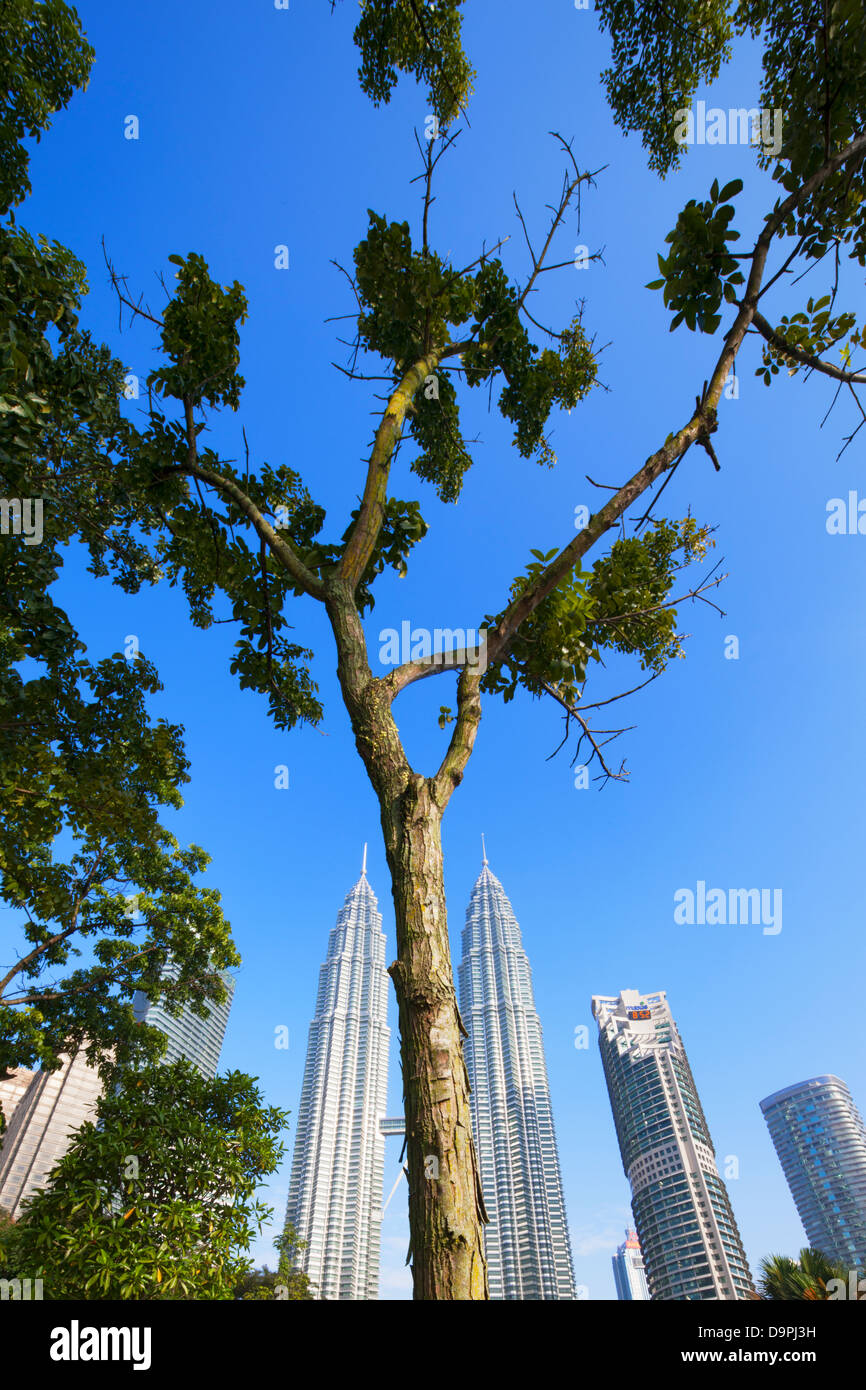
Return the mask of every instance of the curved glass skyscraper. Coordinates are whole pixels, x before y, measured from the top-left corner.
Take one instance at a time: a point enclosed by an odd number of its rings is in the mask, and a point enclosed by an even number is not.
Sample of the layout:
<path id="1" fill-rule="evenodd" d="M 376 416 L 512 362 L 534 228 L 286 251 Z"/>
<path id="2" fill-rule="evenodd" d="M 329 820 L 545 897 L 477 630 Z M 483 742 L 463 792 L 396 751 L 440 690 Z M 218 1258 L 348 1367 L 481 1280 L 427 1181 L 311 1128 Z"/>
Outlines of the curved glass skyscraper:
<path id="1" fill-rule="evenodd" d="M 686 1053 L 663 992 L 649 995 L 626 989 L 617 997 L 593 996 L 592 1009 L 599 1027 L 599 1044 L 624 1169 L 631 1185 L 633 1210 L 651 1296 L 655 1300 L 732 1300 L 750 1298 L 754 1288 L 727 1192 L 716 1165 L 712 1141 Z"/>
<path id="2" fill-rule="evenodd" d="M 379 1125 L 386 1114 L 389 1031 L 386 1020 L 389 982 L 385 966 L 385 942 L 377 900 L 366 879 L 366 848 L 361 877 L 348 895 L 330 934 L 326 962 L 321 966 L 315 1013 L 310 1029 L 296 1133 L 286 1218 L 307 1246 L 298 1256 L 298 1265 L 309 1275 L 315 1297 L 332 1300 L 375 1300 L 378 1296 L 381 1216 L 385 1137 Z"/>
<path id="3" fill-rule="evenodd" d="M 185 1004 L 177 1016 L 171 1015 L 162 999 L 153 1004 L 142 991 L 136 991 L 132 1001 L 136 1021 L 157 1028 L 165 1034 L 168 1040 L 168 1047 L 161 1060 L 168 1065 L 180 1060 L 187 1060 L 209 1079 L 216 1075 L 235 988 L 235 979 L 227 969 L 219 973 L 228 995 L 222 1004 L 208 1003 L 206 1019 L 194 1013 L 190 1004 Z M 169 962 L 163 970 L 164 977 L 176 979 L 180 973 L 177 965 Z"/>
<path id="4" fill-rule="evenodd" d="M 491 1223 L 483 1229 L 491 1299 L 566 1300 L 575 1298 L 574 1274 L 539 1019 L 535 1008 L 530 968 L 513 910 L 498 879 L 490 872 L 485 854 L 482 870 L 472 892 L 462 939 L 462 962 L 459 969 L 460 1009 L 468 1034 L 464 1048 L 471 1088 L 471 1111 L 484 1200 Z"/>
<path id="5" fill-rule="evenodd" d="M 820 1250 L 849 1269 L 866 1270 L 866 1130 L 846 1084 L 835 1075 L 822 1075 L 780 1090 L 759 1102 L 810 1245 Z"/>

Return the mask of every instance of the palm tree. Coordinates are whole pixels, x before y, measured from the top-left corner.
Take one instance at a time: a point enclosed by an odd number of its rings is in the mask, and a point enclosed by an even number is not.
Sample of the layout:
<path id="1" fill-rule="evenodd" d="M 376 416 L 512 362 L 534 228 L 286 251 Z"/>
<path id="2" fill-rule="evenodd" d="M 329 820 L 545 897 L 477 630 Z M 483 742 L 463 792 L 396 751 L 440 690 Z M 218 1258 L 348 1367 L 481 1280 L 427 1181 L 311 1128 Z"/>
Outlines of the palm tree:
<path id="1" fill-rule="evenodd" d="M 774 1301 L 792 1301 L 796 1300 L 825 1301 L 832 1297 L 827 1287 L 831 1280 L 841 1280 L 847 1295 L 849 1272 L 844 1266 L 834 1261 L 817 1249 L 806 1247 L 800 1251 L 798 1261 L 784 1255 L 773 1255 L 762 1260 L 758 1297 Z"/>

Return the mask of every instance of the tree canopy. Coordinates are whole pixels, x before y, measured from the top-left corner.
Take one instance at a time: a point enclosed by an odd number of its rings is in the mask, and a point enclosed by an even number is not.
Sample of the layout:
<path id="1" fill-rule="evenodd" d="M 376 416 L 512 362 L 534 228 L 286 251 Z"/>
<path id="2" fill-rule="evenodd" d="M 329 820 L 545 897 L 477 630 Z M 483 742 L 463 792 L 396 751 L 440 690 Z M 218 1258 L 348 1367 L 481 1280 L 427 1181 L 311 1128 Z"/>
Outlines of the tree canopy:
<path id="1" fill-rule="evenodd" d="M 288 1112 L 264 1105 L 253 1079 L 239 1072 L 205 1079 L 187 1062 L 123 1070 L 118 1084 L 97 1102 L 96 1121 L 83 1124 L 49 1178 L 49 1186 L 32 1196 L 6 1245 L 8 1262 L 17 1277 L 43 1280 L 45 1299 L 233 1299 L 235 1288 L 250 1270 L 249 1245 L 273 1213 L 254 1196 L 259 1183 L 278 1168 L 283 1150 L 277 1138 Z"/>

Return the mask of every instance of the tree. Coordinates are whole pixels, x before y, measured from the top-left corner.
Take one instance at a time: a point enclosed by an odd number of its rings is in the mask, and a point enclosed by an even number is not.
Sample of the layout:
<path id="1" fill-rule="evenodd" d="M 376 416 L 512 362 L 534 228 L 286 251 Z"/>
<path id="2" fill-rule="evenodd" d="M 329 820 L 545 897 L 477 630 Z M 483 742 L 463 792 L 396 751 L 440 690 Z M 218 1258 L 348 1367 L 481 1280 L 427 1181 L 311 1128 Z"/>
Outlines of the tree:
<path id="1" fill-rule="evenodd" d="M 371 212 L 367 235 L 354 251 L 355 349 L 347 374 L 354 380 L 387 380 L 387 390 L 356 506 L 345 529 L 319 540 L 327 519 L 298 472 L 286 465 L 234 466 L 206 445 L 209 414 L 241 403 L 239 332 L 247 310 L 242 287 L 214 282 L 201 254 L 172 255 L 177 284 L 162 314 L 153 313 L 113 275 L 120 302 L 151 325 L 164 357 L 150 377 L 145 425 L 82 470 L 70 467 L 61 448 L 40 458 L 40 485 L 59 507 L 74 505 L 83 532 L 112 565 L 114 526 L 124 538 L 133 506 L 156 568 L 184 588 L 194 625 L 209 627 L 219 594 L 240 629 L 231 668 L 242 686 L 262 692 L 279 729 L 322 719 L 308 648 L 285 637 L 295 598 L 322 604 L 333 631 L 341 691 L 361 759 L 378 799 L 395 909 L 398 951 L 391 972 L 398 1001 L 405 1096 L 411 1239 L 416 1299 L 478 1299 L 487 1295 L 482 1238 L 483 1204 L 471 1134 L 468 1088 L 447 935 L 441 843 L 441 818 L 467 767 L 480 724 L 482 697 L 526 692 L 556 701 L 606 779 L 625 775 L 605 758 L 606 731 L 596 730 L 585 690 L 590 663 L 610 648 L 634 655 L 651 679 L 680 651 L 675 606 L 719 581 L 711 577 L 671 596 L 677 571 L 706 555 L 710 532 L 690 517 L 650 520 L 664 489 L 695 443 L 719 466 L 712 440 L 722 391 L 748 334 L 763 338 L 762 374 L 819 372 L 862 408 L 855 390 L 866 378 L 851 363 L 861 340 L 854 314 L 836 307 L 838 261 L 866 262 L 863 95 L 866 91 L 866 21 L 856 0 L 821 0 L 821 4 L 673 0 L 663 8 L 633 0 L 599 0 L 596 11 L 613 38 L 612 65 L 603 78 L 616 122 L 642 131 L 651 166 L 663 174 L 683 156 L 681 114 L 701 80 L 711 79 L 730 55 L 733 38 L 749 34 L 763 43 L 762 104 L 786 114 L 778 145 L 757 145 L 758 167 L 780 190 L 745 253 L 732 251 L 738 179 L 683 208 L 658 266 L 672 325 L 720 339 L 693 387 L 695 406 L 645 458 L 568 542 L 535 550 L 481 626 L 487 635 L 441 660 L 426 644 L 386 675 L 373 674 L 363 622 L 377 577 L 388 567 L 405 574 L 410 553 L 426 532 L 418 501 L 395 497 L 390 478 L 400 448 L 415 447 L 410 469 L 445 501 L 456 501 L 473 456 L 459 414 L 473 389 L 502 382 L 498 403 L 521 457 L 554 463 L 547 427 L 555 411 L 574 409 L 596 384 L 596 356 L 579 312 L 558 328 L 541 326 L 529 309 L 541 275 L 556 267 L 550 252 L 565 219 L 594 180 L 563 141 L 564 183 L 539 244 L 518 207 L 529 267 L 522 277 L 505 268 L 498 244 L 458 270 L 433 248 L 430 232 L 434 174 L 469 97 L 472 73 L 461 44 L 459 0 L 423 7 L 410 0 L 365 0 L 358 29 L 362 88 L 385 103 L 401 71 L 425 81 L 440 129 L 423 150 L 421 228 Z M 440 704 L 440 723 L 451 732 L 439 768 L 427 775 L 412 767 L 399 736 L 393 703 L 412 683 L 442 675 L 456 680 L 456 709 Z M 801 303 L 791 272 L 816 263 L 828 270 L 829 294 Z M 770 290 L 790 290 L 775 328 L 758 307 Z M 616 526 L 614 543 L 586 569 L 582 562 Z M 658 484 L 639 518 L 626 524 L 627 513 Z M 88 508 L 87 489 L 117 507 Z M 374 371 L 359 371 L 360 354 L 371 354 Z"/>
<path id="2" fill-rule="evenodd" d="M 783 1255 L 775 1255 L 764 1258 L 761 1262 L 761 1275 L 758 1296 L 771 1301 L 825 1301 L 834 1296 L 834 1289 L 828 1287 L 834 1279 L 840 1281 L 847 1294 L 849 1279 L 849 1271 L 817 1249 L 807 1247 L 801 1250 L 798 1261 Z M 858 1299 L 864 1296 L 858 1292 Z M 841 1286 L 836 1283 L 835 1290 Z"/>
<path id="3" fill-rule="evenodd" d="M 76 11 L 61 0 L 2 0 L 0 7 L 4 44 L 0 62 L 0 89 L 3 93 L 0 122 L 0 209 L 4 212 L 22 200 L 30 190 L 28 171 L 29 153 L 22 140 L 25 136 L 40 139 L 52 115 L 67 105 L 75 90 L 86 85 L 94 55 L 93 51 L 83 38 Z"/>
<path id="4" fill-rule="evenodd" d="M 308 1300 L 313 1298 L 312 1286 L 307 1276 L 298 1266 L 299 1255 L 306 1246 L 306 1242 L 300 1240 L 291 1222 L 286 1222 L 282 1232 L 276 1238 L 274 1243 L 279 1257 L 277 1275 L 280 1285 L 288 1291 L 283 1297 Z"/>
<path id="5" fill-rule="evenodd" d="M 51 1175 L 48 1187 L 33 1196 L 16 1227 L 13 1261 L 23 1277 L 42 1278 L 46 1299 L 230 1299 L 251 1265 L 247 1253 L 252 1239 L 273 1213 L 253 1196 L 260 1181 L 278 1167 L 284 1149 L 276 1137 L 286 1124 L 287 1111 L 263 1107 L 261 1094 L 250 1077 L 238 1072 L 206 1079 L 185 1061 L 168 1066 L 150 1065 L 122 1072 L 118 1088 L 103 1095 L 98 1103 L 96 1123 L 84 1124 Z"/>
<path id="6" fill-rule="evenodd" d="M 278 1269 L 272 1272 L 266 1264 L 260 1269 L 250 1270 L 238 1284 L 235 1291 L 235 1299 L 247 1301 L 310 1301 L 313 1297 L 310 1282 L 306 1274 L 296 1266 L 298 1257 L 306 1242 L 299 1241 L 293 1227 L 288 1222 L 281 1235 L 276 1238 L 275 1245 L 278 1252 Z"/>
<path id="7" fill-rule="evenodd" d="M 23 917 L 20 944 L 0 976 L 0 1070 L 36 1061 L 50 1071 L 60 1066 L 60 1053 L 85 1048 L 91 1061 L 107 1071 L 139 1054 L 157 1058 L 166 1046 L 162 1033 L 136 1023 L 130 1001 L 138 987 L 176 1012 L 185 1001 L 204 1017 L 209 1003 L 226 997 L 219 970 L 239 962 L 216 890 L 200 888 L 194 880 L 210 861 L 197 845 L 184 850 L 159 821 L 160 807 L 183 805 L 179 788 L 189 777 L 180 729 L 164 720 L 150 724 L 145 696 L 161 688 L 153 667 L 141 657 L 132 663 L 117 655 L 93 666 L 80 656 L 79 645 L 64 616 L 37 587 L 51 548 L 45 545 L 36 561 L 0 551 L 0 577 L 7 579 L 0 602 L 0 784 L 4 807 L 0 870 L 0 893 Z M 71 955 L 87 955 L 85 963 L 63 976 Z M 26 680 L 20 668 L 25 659 L 37 664 L 37 674 Z M 160 971 L 170 959 L 179 969 L 166 977 Z"/>
<path id="8" fill-rule="evenodd" d="M 161 688 L 156 671 L 137 649 L 90 664 L 71 621 L 49 594 L 62 566 L 64 546 L 82 532 L 76 508 L 44 518 L 41 466 L 61 454 L 86 474 L 103 452 L 122 445 L 129 431 L 122 410 L 124 368 L 78 324 L 86 284 L 84 267 L 68 249 L 19 228 L 10 209 L 29 192 L 28 153 L 21 137 L 38 135 L 87 77 L 93 57 L 74 11 L 57 0 L 2 0 L 4 105 L 0 131 L 0 323 L 0 468 L 4 530 L 0 543 L 0 796 L 4 815 L 0 851 L 0 895 L 22 918 L 21 936 L 0 968 L 0 1078 L 16 1065 L 58 1068 L 61 1054 L 85 1045 L 91 1060 L 108 1069 L 137 1053 L 157 1057 L 165 1042 L 156 1030 L 136 1026 L 129 1001 L 137 987 L 177 1008 L 188 1001 L 198 1013 L 226 994 L 218 970 L 239 963 L 216 893 L 194 883 L 209 859 L 196 845 L 184 850 L 159 821 L 160 808 L 182 806 L 180 787 L 190 778 L 180 727 L 147 716 L 147 697 Z M 150 556 L 127 525 L 112 535 L 114 575 L 131 592 L 154 573 Z M 88 531 L 93 573 L 106 569 L 98 532 Z M 55 975 L 74 955 L 89 959 L 64 979 Z M 180 969 L 175 979 L 163 980 L 159 971 L 170 957 Z"/>
<path id="9" fill-rule="evenodd" d="M 6 1271 L 11 1262 L 10 1257 L 14 1243 L 16 1228 L 16 1223 L 4 1208 L 0 1208 L 0 1270 L 4 1273 L 0 1277 L 6 1277 Z"/>

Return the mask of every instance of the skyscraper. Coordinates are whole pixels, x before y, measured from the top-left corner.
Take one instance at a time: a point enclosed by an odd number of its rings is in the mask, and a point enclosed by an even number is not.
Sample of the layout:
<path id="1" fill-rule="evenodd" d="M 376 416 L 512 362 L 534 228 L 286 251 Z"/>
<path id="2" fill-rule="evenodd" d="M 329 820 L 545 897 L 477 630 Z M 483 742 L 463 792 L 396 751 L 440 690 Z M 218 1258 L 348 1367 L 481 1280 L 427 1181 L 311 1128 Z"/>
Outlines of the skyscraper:
<path id="1" fill-rule="evenodd" d="M 366 845 L 361 876 L 346 898 L 330 934 L 327 957 L 320 971 L 315 1013 L 310 1029 L 295 1141 L 286 1217 L 306 1247 L 299 1255 L 299 1266 L 308 1274 L 316 1297 L 332 1300 L 377 1299 L 385 1136 L 379 1124 L 386 1114 L 389 1031 L 387 1024 L 388 977 L 385 966 L 385 941 L 376 899 L 366 878 Z"/>
<path id="2" fill-rule="evenodd" d="M 33 1077 L 34 1073 L 26 1068 L 14 1068 L 4 1079 L 0 1079 L 0 1104 L 7 1126 L 11 1120 L 19 1102 L 26 1092 Z"/>
<path id="3" fill-rule="evenodd" d="M 152 1004 L 143 991 L 137 991 L 133 999 L 133 1009 L 137 1021 L 159 1029 L 168 1037 L 168 1047 L 161 1060 L 165 1065 L 184 1059 L 196 1066 L 203 1076 L 210 1078 L 215 1077 L 234 992 L 235 980 L 228 970 L 220 971 L 220 977 L 228 992 L 226 1000 L 221 1004 L 208 1004 L 207 1017 L 203 1018 L 194 1012 L 190 1004 L 184 1004 L 176 1017 L 170 1014 L 161 999 Z M 163 970 L 164 977 L 176 978 L 180 969 L 170 962 Z"/>
<path id="4" fill-rule="evenodd" d="M 835 1075 L 822 1075 L 778 1091 L 759 1103 L 810 1244 L 849 1269 L 866 1270 L 866 1130 L 846 1084 Z"/>
<path id="5" fill-rule="evenodd" d="M 461 1014 L 468 1034 L 464 1048 L 471 1089 L 472 1120 L 485 1204 L 491 1222 L 483 1229 L 491 1298 L 514 1300 L 568 1300 L 576 1297 L 571 1251 L 543 1047 L 542 1031 L 534 1001 L 530 968 L 513 910 L 499 880 L 490 872 L 485 852 L 481 873 L 473 889 L 463 932 L 459 977 Z"/>
<path id="6" fill-rule="evenodd" d="M 612 1259 L 614 1277 L 618 1299 L 624 1301 L 644 1301 L 649 1299 L 649 1293 L 640 1243 L 636 1231 L 632 1229 L 626 1229 L 626 1239 L 618 1248 Z"/>
<path id="7" fill-rule="evenodd" d="M 6 1083 L 11 1119 L 5 1094 L 0 1094 L 8 1122 L 0 1147 L 0 1206 L 16 1217 L 25 1199 L 47 1184 L 52 1169 L 66 1153 L 78 1128 L 94 1117 L 103 1086 L 98 1071 L 87 1063 L 83 1048 L 72 1056 L 63 1055 L 63 1067 L 57 1072 L 20 1073 Z M 173 1018 L 159 1001 L 153 1006 L 139 990 L 133 998 L 135 1018 L 167 1033 L 169 1045 L 162 1061 L 167 1064 L 183 1058 L 196 1065 L 205 1077 L 215 1076 L 234 989 L 234 979 L 227 971 L 221 974 L 229 993 L 224 1005 L 210 1006 L 207 1018 L 202 1019 L 185 1004 L 177 1018 Z M 26 1089 L 20 1094 L 22 1078 L 28 1078 Z M 169 964 L 165 972 L 171 974 L 176 968 Z"/>
<path id="8" fill-rule="evenodd" d="M 633 1214 L 644 1258 L 651 1297 L 657 1300 L 733 1300 L 751 1297 L 753 1285 L 727 1191 L 718 1173 L 711 1138 L 688 1060 L 664 992 L 650 995 L 626 989 L 617 997 L 593 996 L 592 1009 L 599 1027 L 599 1045 L 624 1169 L 631 1185 Z"/>
<path id="9" fill-rule="evenodd" d="M 16 1218 L 20 1215 L 22 1203 L 38 1189 L 46 1186 L 51 1170 L 67 1151 L 76 1130 L 94 1116 L 102 1085 L 98 1072 L 86 1060 L 85 1052 L 82 1048 L 73 1055 L 61 1054 L 63 1066 L 54 1072 L 38 1071 L 32 1075 L 26 1090 L 17 1103 L 0 1146 L 0 1207 Z"/>

